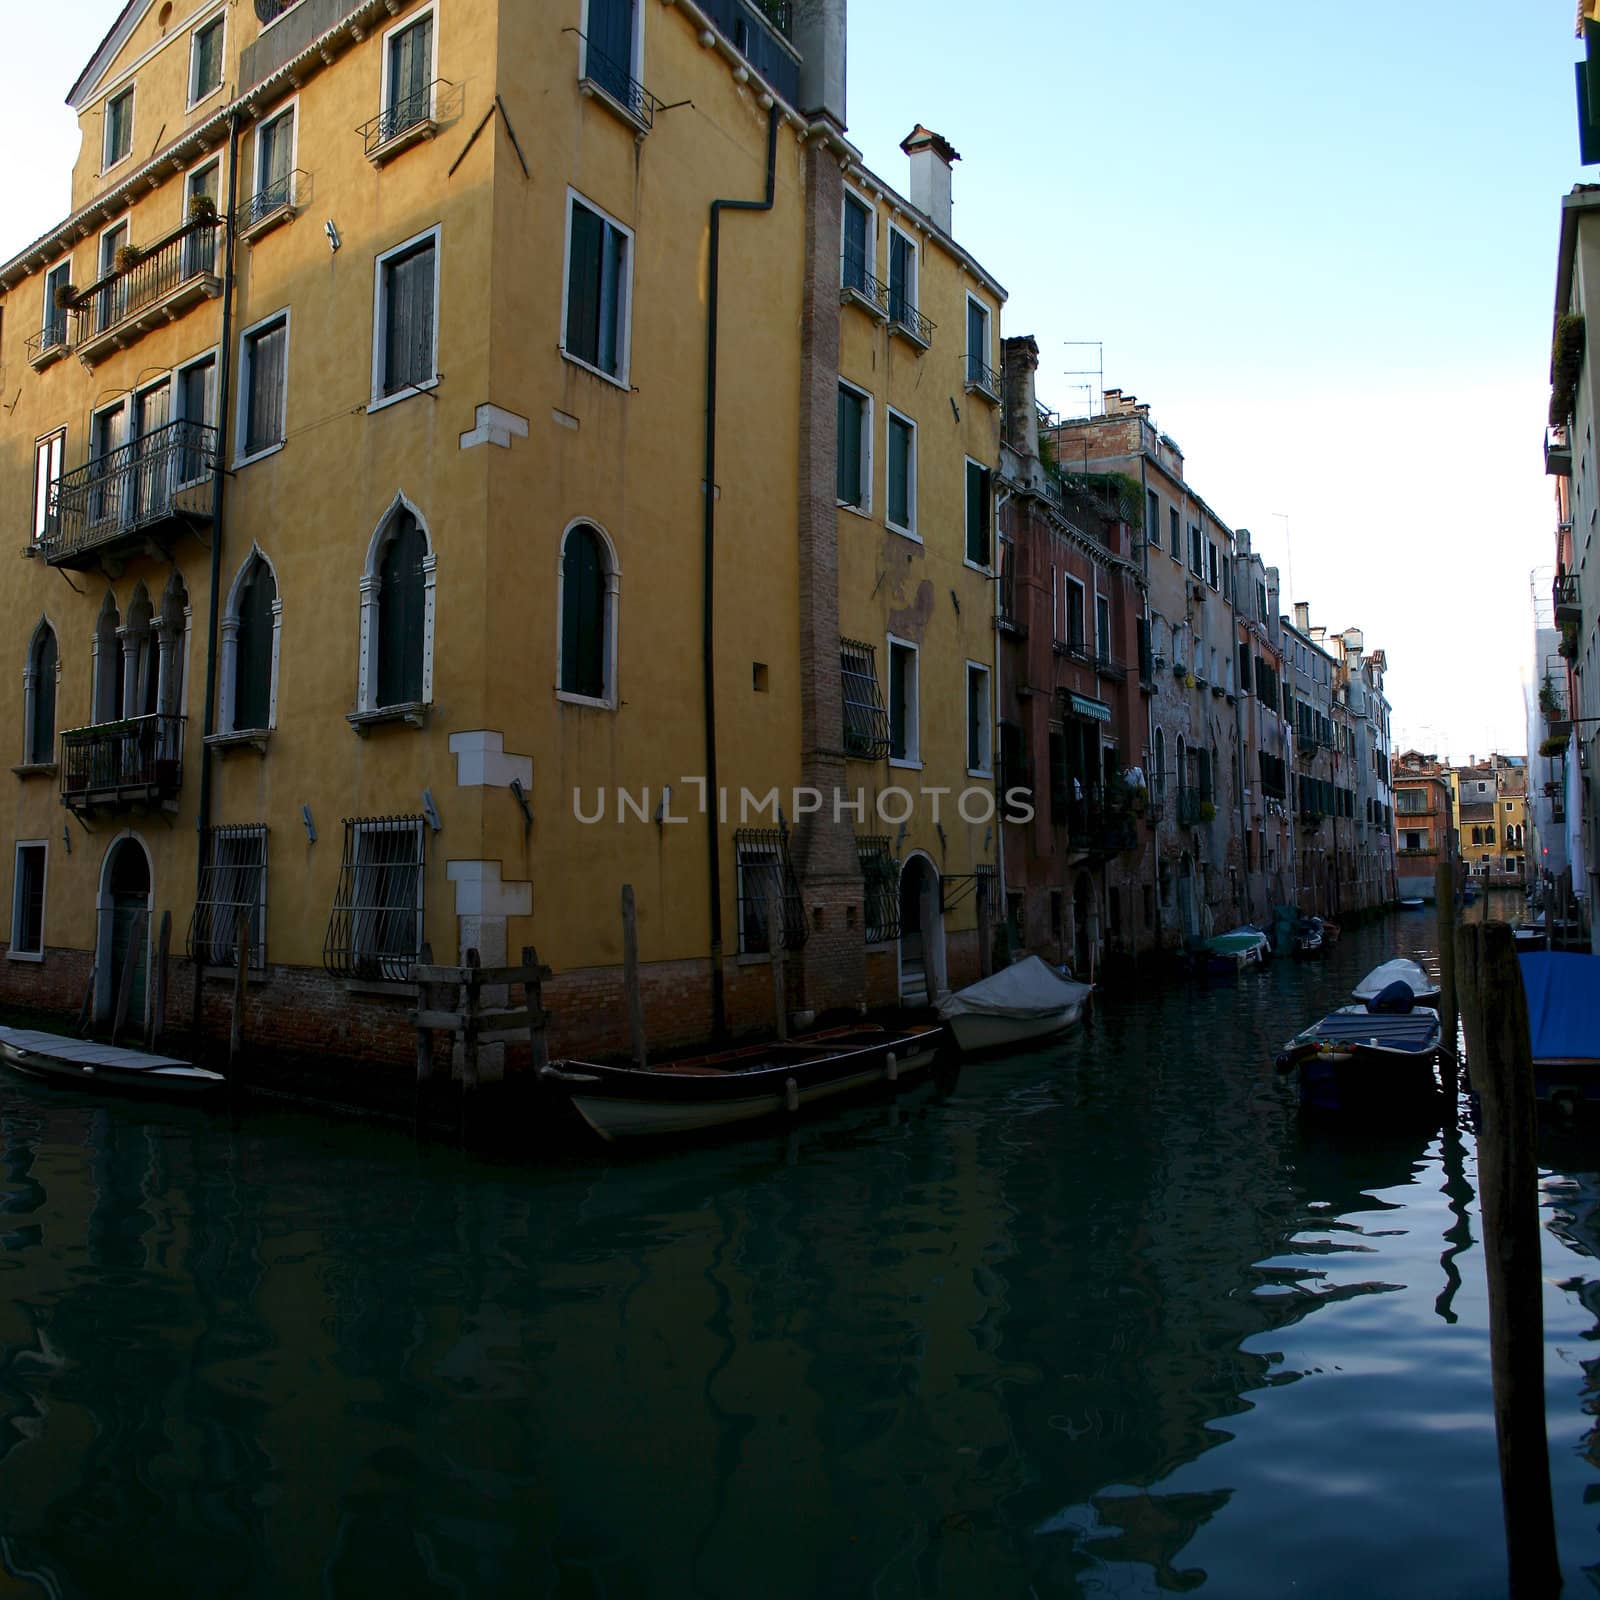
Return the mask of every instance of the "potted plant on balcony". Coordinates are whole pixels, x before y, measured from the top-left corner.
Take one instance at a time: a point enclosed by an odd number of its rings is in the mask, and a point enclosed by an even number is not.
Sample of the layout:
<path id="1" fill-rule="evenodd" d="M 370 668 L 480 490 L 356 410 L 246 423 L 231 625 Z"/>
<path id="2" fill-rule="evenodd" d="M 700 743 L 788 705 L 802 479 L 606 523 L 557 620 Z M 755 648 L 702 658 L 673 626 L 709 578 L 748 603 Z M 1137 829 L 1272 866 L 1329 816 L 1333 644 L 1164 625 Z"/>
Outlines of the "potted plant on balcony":
<path id="1" fill-rule="evenodd" d="M 1578 652 L 1578 643 L 1577 626 L 1573 623 L 1563 623 L 1561 629 L 1561 637 L 1558 647 L 1558 654 L 1569 660 L 1575 660 Z"/>
<path id="2" fill-rule="evenodd" d="M 190 197 L 188 204 L 188 216 L 191 223 L 198 223 L 216 220 L 217 208 L 215 200 L 207 194 L 196 194 Z"/>
<path id="3" fill-rule="evenodd" d="M 114 256 L 114 268 L 119 273 L 126 273 L 138 264 L 141 258 L 141 254 L 137 247 L 129 243 L 119 247 Z"/>
<path id="4" fill-rule="evenodd" d="M 1199 818 L 1202 823 L 1210 823 L 1216 818 L 1216 806 L 1210 799 L 1202 799 L 1199 805 Z"/>
<path id="5" fill-rule="evenodd" d="M 1539 744 L 1539 755 L 1548 759 L 1562 754 L 1567 750 L 1568 740 L 1564 737 L 1547 737 Z"/>
<path id="6" fill-rule="evenodd" d="M 1539 692 L 1539 702 L 1541 709 L 1547 718 L 1553 720 L 1561 715 L 1562 707 L 1556 694 L 1551 676 L 1547 673 L 1544 677 Z"/>
<path id="7" fill-rule="evenodd" d="M 58 285 L 53 296 L 55 309 L 64 311 L 70 309 L 77 296 L 77 289 L 72 285 L 69 283 Z"/>

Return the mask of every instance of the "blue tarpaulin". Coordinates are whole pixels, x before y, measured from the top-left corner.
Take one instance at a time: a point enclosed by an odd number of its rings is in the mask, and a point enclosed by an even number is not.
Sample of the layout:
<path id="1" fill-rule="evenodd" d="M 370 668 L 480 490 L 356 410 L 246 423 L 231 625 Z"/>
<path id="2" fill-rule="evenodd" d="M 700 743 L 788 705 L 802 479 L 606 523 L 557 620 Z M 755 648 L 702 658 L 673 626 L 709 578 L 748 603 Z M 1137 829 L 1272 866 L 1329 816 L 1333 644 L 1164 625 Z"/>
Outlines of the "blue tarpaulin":
<path id="1" fill-rule="evenodd" d="M 1600 1061 L 1600 956 L 1555 952 L 1535 952 L 1522 955 L 1520 960 L 1528 1007 L 1533 1059 L 1539 1061 L 1584 1059 Z"/>

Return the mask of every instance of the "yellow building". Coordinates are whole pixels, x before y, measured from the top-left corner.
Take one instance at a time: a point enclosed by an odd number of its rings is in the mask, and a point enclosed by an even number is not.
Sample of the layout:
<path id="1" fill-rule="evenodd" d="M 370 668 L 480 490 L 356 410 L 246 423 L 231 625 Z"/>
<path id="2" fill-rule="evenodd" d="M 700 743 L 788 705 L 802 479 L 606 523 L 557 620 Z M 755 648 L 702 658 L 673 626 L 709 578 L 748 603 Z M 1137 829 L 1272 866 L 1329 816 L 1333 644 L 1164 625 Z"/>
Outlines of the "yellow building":
<path id="1" fill-rule="evenodd" d="M 1526 765 L 1519 759 L 1495 754 L 1483 761 L 1451 770 L 1453 816 L 1459 833 L 1461 854 L 1468 875 L 1511 887 L 1524 881 L 1526 841 Z"/>
<path id="2" fill-rule="evenodd" d="M 0 504 L 25 550 L 0 580 L 21 629 L 0 738 L 15 753 L 4 844 L 0 1002 L 75 1010 L 87 989 L 107 1015 L 130 945 L 170 912 L 176 953 L 167 1024 L 189 1016 L 192 972 L 219 1008 L 241 914 L 251 925 L 254 1017 L 286 1049 L 407 1058 L 406 971 L 425 942 L 446 963 L 473 946 L 490 965 L 530 943 L 557 972 L 547 992 L 558 1050 L 620 1042 L 621 886 L 635 887 L 650 1034 L 661 1044 L 770 1022 L 766 899 L 782 893 L 793 1010 L 819 1013 L 918 995 L 976 970 L 977 882 L 995 860 L 992 803 L 993 515 L 1000 287 L 950 236 L 950 146 L 923 128 L 908 138 L 909 198 L 866 169 L 844 136 L 843 0 L 791 12 L 784 0 L 562 0 L 531 7 L 487 0 L 129 0 L 70 94 L 84 131 L 68 217 L 0 267 L 4 365 L 20 394 L 0 423 Z"/>

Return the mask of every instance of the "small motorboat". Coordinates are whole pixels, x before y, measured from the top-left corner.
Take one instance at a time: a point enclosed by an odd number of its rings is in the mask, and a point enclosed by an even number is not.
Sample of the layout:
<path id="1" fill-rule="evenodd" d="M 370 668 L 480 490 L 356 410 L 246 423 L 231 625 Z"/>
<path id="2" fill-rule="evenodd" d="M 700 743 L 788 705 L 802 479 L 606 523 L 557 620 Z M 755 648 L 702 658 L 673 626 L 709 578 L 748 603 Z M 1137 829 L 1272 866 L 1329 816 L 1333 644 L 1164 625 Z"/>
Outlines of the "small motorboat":
<path id="1" fill-rule="evenodd" d="M 41 1031 L 0 1026 L 0 1061 L 26 1076 L 69 1084 L 77 1088 L 154 1095 L 192 1096 L 213 1093 L 227 1086 L 223 1075 L 172 1057 Z"/>
<path id="2" fill-rule="evenodd" d="M 1201 942 L 1200 952 L 1208 970 L 1226 974 L 1236 974 L 1251 966 L 1259 966 L 1269 958 L 1271 951 L 1270 942 L 1265 933 L 1255 928 L 1243 927 Z"/>
<path id="3" fill-rule="evenodd" d="M 1296 957 L 1303 958 L 1318 957 L 1324 953 L 1325 939 L 1320 919 L 1314 917 L 1299 919 L 1290 930 L 1289 939 L 1291 950 Z"/>
<path id="4" fill-rule="evenodd" d="M 1600 990 L 1600 957 L 1575 953 L 1540 951 L 1519 956 L 1528 1011 L 1536 1098 L 1570 1115 L 1587 1104 L 1600 1103 L 1600 1008 L 1595 999 Z"/>
<path id="5" fill-rule="evenodd" d="M 1377 998 L 1394 983 L 1403 983 L 1410 989 L 1415 1003 L 1429 1005 L 1437 1001 L 1440 991 L 1438 983 L 1427 975 L 1417 962 L 1401 958 L 1382 963 L 1366 975 L 1352 992 L 1352 999 L 1363 1005 Z"/>
<path id="6" fill-rule="evenodd" d="M 1049 1040 L 1077 1024 L 1094 986 L 1073 981 L 1036 956 L 1029 956 L 940 1001 L 938 1011 L 964 1055 L 991 1050 L 1022 1048 Z"/>
<path id="7" fill-rule="evenodd" d="M 540 1069 L 541 1088 L 562 1094 L 596 1133 L 607 1141 L 649 1136 L 688 1135 L 772 1116 L 793 1114 L 824 1099 L 881 1084 L 895 1085 L 932 1067 L 945 1031 L 933 1025 L 899 1030 L 856 1025 L 786 1041 L 770 1042 L 645 1068 L 564 1059 Z"/>
<path id="8" fill-rule="evenodd" d="M 1403 910 L 1419 910 L 1424 908 L 1426 902 L 1422 896 L 1403 896 L 1398 901 L 1398 907 Z"/>
<path id="9" fill-rule="evenodd" d="M 1550 944 L 1550 937 L 1542 921 L 1517 924 L 1513 929 L 1514 945 L 1518 955 L 1546 951 Z"/>
<path id="10" fill-rule="evenodd" d="M 1436 1011 L 1416 1005 L 1413 991 L 1404 981 L 1395 981 L 1363 1005 L 1346 1006 L 1329 1013 L 1296 1035 L 1277 1057 L 1276 1066 L 1283 1074 L 1298 1070 L 1300 1103 L 1307 1110 L 1339 1112 L 1360 1109 L 1385 1114 L 1431 1106 L 1439 1093 L 1433 1069 L 1441 1038 L 1441 1023 Z"/>

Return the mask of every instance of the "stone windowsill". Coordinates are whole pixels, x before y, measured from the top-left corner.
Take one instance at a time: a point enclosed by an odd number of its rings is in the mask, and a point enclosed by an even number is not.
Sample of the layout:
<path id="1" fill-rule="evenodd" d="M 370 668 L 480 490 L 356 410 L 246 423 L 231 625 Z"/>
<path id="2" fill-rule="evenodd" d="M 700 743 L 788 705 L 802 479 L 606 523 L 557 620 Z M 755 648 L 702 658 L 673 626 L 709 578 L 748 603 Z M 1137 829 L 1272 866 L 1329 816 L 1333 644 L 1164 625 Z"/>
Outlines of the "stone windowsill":
<path id="1" fill-rule="evenodd" d="M 232 749 L 253 748 L 261 755 L 265 756 L 271 729 L 247 729 L 214 733 L 205 737 L 205 746 L 225 752 Z"/>
<path id="2" fill-rule="evenodd" d="M 21 778 L 40 777 L 56 777 L 59 768 L 55 761 L 35 763 L 22 763 L 14 765 L 11 770 Z"/>
<path id="3" fill-rule="evenodd" d="M 401 723 L 420 729 L 426 725 L 428 710 L 427 704 L 423 702 L 411 702 L 402 704 L 346 714 L 346 720 L 356 733 L 363 736 L 373 727 L 386 724 Z"/>

